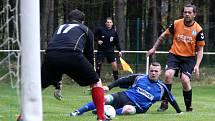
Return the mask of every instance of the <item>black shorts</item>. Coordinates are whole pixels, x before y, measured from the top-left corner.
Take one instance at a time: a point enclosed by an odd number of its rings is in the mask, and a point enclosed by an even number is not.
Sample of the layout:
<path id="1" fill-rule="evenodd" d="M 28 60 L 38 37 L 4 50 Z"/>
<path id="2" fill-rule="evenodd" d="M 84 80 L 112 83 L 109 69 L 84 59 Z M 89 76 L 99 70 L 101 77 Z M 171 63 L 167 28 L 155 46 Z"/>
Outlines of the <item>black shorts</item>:
<path id="1" fill-rule="evenodd" d="M 192 74 L 195 64 L 195 58 L 194 56 L 188 57 L 186 57 L 175 55 L 171 53 L 169 53 L 167 57 L 167 61 L 166 70 L 171 69 L 177 70 L 176 71 L 175 76 L 178 76 L 179 71 L 181 73 L 182 73 L 186 74 L 190 79 L 192 75 Z"/>
<path id="2" fill-rule="evenodd" d="M 75 81 L 81 86 L 87 86 L 91 84 L 93 84 L 99 81 L 99 78 L 92 65 L 85 57 L 82 53 L 78 52 L 70 51 L 48 51 L 45 56 L 44 62 L 43 62 L 41 70 L 41 74 L 42 80 L 41 78 L 42 84 L 42 88 L 45 88 L 49 86 L 50 85 L 54 85 L 54 86 L 62 79 L 62 75 L 65 74 L 72 78 Z"/>
<path id="3" fill-rule="evenodd" d="M 116 61 L 116 56 L 114 52 L 100 52 L 102 51 L 96 53 L 96 63 L 103 63 L 106 57 L 108 63 L 111 63 Z"/>
<path id="4" fill-rule="evenodd" d="M 124 92 L 120 92 L 112 94 L 111 94 L 113 97 L 113 103 L 111 105 L 116 109 L 122 108 L 126 105 L 131 105 L 135 107 L 136 109 L 136 113 L 141 113 L 142 111 L 130 100 Z"/>

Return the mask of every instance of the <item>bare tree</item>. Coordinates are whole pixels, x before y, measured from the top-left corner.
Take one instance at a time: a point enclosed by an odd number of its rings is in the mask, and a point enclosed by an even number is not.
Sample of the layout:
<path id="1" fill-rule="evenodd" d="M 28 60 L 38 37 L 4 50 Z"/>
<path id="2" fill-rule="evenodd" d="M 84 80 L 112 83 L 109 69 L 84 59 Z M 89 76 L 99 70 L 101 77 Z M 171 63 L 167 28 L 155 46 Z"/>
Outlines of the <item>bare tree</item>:
<path id="1" fill-rule="evenodd" d="M 127 0 L 115 0 L 115 3 L 116 7 L 115 11 L 116 17 L 115 15 L 116 21 L 116 26 L 117 30 L 116 28 L 118 34 L 122 49 L 125 49 L 125 36 L 126 20 L 126 10 Z"/>
<path id="2" fill-rule="evenodd" d="M 48 23 L 47 30 L 47 37 L 48 39 L 51 38 L 52 35 L 54 30 L 54 13 L 55 15 L 54 10 L 54 0 L 51 0 L 50 3 L 49 13 L 48 17 L 49 16 L 48 21 L 47 25 Z"/>
<path id="3" fill-rule="evenodd" d="M 208 43 L 209 37 L 209 12 L 210 14 L 209 7 L 211 7 L 207 5 L 210 5 L 210 1 L 206 1 L 206 3 L 204 3 L 203 7 L 203 11 L 204 15 L 203 18 L 204 32 L 206 40 L 206 43 Z M 208 53 L 209 50 L 209 46 L 206 46 L 205 49 Z M 205 56 L 208 58 L 205 60 L 209 61 L 209 55 Z"/>
<path id="4" fill-rule="evenodd" d="M 54 28 L 56 28 L 59 24 L 59 20 L 58 22 L 59 18 L 59 10 L 61 5 L 60 4 L 59 0 L 54 0 Z"/>
<path id="5" fill-rule="evenodd" d="M 148 17 L 152 20 L 149 20 L 151 24 L 150 23 L 151 27 L 150 26 L 151 30 L 151 34 L 150 32 L 151 38 L 150 36 L 151 40 L 152 43 L 151 44 L 152 46 L 155 42 L 158 36 L 157 27 L 157 15 L 156 2 L 158 2 L 153 0 L 149 2 L 151 3 L 150 4 L 151 8 L 150 9 L 151 17 Z M 153 57 L 152 55 L 152 60 L 154 61 L 156 59 L 155 54 Z"/>
<path id="6" fill-rule="evenodd" d="M 41 36 L 41 48 L 44 49 L 47 45 L 47 38 L 48 40 L 47 36 L 48 32 L 47 34 L 48 21 L 49 17 L 50 1 L 52 0 L 40 0 L 40 9 L 41 7 L 40 12 L 41 13 L 40 16 L 41 21 L 40 19 L 41 28 L 40 26 Z"/>
<path id="7" fill-rule="evenodd" d="M 141 48 L 142 50 L 142 44 L 140 40 L 142 35 L 140 31 L 141 31 L 142 25 L 142 15 L 143 9 L 142 11 L 143 7 L 142 8 L 143 4 L 143 0 L 127 0 L 127 17 L 128 23 L 127 27 L 129 27 L 129 29 L 127 29 L 128 33 L 129 36 L 127 37 L 129 41 L 129 46 L 130 48 L 128 49 L 135 50 L 139 50 Z"/>
<path id="8" fill-rule="evenodd" d="M 47 47 L 48 40 L 49 40 L 54 30 L 55 24 L 55 19 L 59 19 L 54 17 L 56 15 L 54 14 L 59 14 L 57 13 L 55 13 L 55 1 L 57 0 L 41 0 L 40 7 L 40 11 L 41 13 L 40 18 L 40 22 L 41 28 L 40 26 L 41 34 L 41 48 L 44 49 Z"/>

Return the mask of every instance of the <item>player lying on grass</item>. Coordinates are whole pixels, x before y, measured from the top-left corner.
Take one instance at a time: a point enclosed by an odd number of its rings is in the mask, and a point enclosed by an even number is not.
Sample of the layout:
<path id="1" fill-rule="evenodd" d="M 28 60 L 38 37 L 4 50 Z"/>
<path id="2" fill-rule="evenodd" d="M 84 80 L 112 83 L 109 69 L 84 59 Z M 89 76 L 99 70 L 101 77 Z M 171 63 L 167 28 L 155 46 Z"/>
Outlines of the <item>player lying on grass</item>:
<path id="1" fill-rule="evenodd" d="M 132 74 L 125 77 L 120 78 L 109 85 L 104 87 L 105 90 L 110 90 L 115 87 L 128 88 L 127 90 L 108 95 L 105 96 L 105 104 L 110 105 L 112 105 L 116 110 L 117 115 L 128 114 L 144 113 L 156 102 L 161 100 L 164 95 L 168 97 L 168 100 L 172 106 L 173 106 L 177 113 L 181 113 L 181 111 L 176 101 L 173 96 L 167 88 L 164 83 L 159 80 L 159 77 L 161 73 L 161 65 L 157 62 L 153 62 L 155 63 L 150 64 L 149 75 L 141 74 Z M 71 113 L 70 112 L 70 116 L 77 116 L 82 114 L 85 112 L 96 109 L 95 108 L 95 106 L 93 102 L 89 102 L 78 109 Z"/>

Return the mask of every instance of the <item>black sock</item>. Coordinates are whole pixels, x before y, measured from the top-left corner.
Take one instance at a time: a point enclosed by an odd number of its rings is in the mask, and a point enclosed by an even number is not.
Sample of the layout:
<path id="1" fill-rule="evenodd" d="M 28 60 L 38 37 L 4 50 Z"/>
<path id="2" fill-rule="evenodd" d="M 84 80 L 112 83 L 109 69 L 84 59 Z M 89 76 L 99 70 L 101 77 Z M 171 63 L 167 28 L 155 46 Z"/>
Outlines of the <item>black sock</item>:
<path id="1" fill-rule="evenodd" d="M 118 79 L 118 71 L 113 71 L 113 75 L 115 81 L 116 80 Z"/>
<path id="2" fill-rule="evenodd" d="M 186 108 L 187 109 L 191 107 L 192 97 L 192 89 L 189 91 L 183 91 L 184 101 Z"/>

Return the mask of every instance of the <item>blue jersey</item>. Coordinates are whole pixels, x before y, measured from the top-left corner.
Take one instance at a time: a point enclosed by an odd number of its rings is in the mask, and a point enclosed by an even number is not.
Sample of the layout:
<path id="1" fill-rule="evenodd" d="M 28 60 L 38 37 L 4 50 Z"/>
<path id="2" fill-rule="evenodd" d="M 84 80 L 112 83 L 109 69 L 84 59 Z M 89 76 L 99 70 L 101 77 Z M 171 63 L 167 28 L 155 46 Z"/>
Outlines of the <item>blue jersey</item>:
<path id="1" fill-rule="evenodd" d="M 128 97 L 138 108 L 144 112 L 148 110 L 151 105 L 155 103 L 157 101 L 161 100 L 165 90 L 166 91 L 167 91 L 169 95 L 171 101 L 175 100 L 174 99 L 170 92 L 169 92 L 167 88 L 160 80 L 154 81 L 149 80 L 148 75 L 139 75 L 141 76 L 137 76 L 134 83 L 133 83 L 132 87 L 125 91 L 124 92 Z"/>

